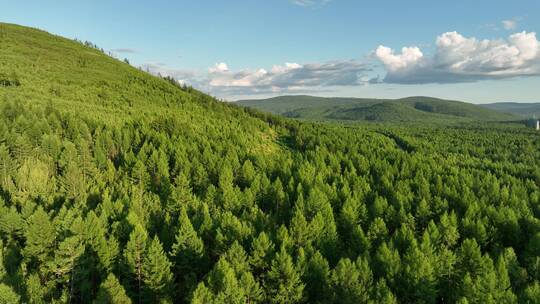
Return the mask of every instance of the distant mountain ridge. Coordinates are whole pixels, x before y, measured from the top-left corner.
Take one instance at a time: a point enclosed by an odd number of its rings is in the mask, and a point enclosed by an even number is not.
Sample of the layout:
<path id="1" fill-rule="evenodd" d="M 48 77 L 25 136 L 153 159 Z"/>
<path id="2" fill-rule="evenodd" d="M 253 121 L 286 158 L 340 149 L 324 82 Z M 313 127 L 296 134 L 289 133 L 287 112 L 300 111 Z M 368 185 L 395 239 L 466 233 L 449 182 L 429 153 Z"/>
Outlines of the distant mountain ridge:
<path id="1" fill-rule="evenodd" d="M 516 114 L 503 112 L 490 108 L 459 101 L 441 99 L 430 97 L 419 96 L 396 99 L 335 98 L 331 98 L 302 95 L 295 96 L 281 96 L 267 99 L 251 100 L 243 100 L 236 102 L 240 105 L 289 117 L 301 119 L 316 120 L 372 121 L 377 122 L 395 121 L 400 122 L 414 122 L 431 121 L 442 122 L 465 121 L 507 121 L 519 118 Z"/>
<path id="2" fill-rule="evenodd" d="M 479 105 L 485 108 L 513 114 L 526 118 L 531 118 L 533 117 L 540 118 L 540 102 L 536 103 L 530 103 L 508 102 L 502 102 L 498 103 L 494 103 L 486 104 Z"/>

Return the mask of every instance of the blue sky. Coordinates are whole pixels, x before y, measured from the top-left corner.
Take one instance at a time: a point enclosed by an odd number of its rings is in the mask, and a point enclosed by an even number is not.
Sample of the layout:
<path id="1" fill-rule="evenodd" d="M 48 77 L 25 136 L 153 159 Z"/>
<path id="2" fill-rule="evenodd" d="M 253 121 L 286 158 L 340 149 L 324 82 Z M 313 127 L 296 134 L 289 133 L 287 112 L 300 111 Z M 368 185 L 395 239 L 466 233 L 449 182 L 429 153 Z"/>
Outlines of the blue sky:
<path id="1" fill-rule="evenodd" d="M 477 103 L 500 101 L 540 101 L 540 45 L 536 34 L 540 29 L 540 1 L 482 1 L 393 1 L 389 2 L 332 0 L 173 1 L 1 1 L 0 21 L 37 27 L 66 37 L 92 41 L 120 58 L 127 57 L 133 65 L 143 67 L 151 72 L 169 75 L 219 97 L 230 99 L 252 97 L 256 98 L 286 94 L 309 94 L 325 96 L 394 97 L 425 95 L 464 100 Z"/>

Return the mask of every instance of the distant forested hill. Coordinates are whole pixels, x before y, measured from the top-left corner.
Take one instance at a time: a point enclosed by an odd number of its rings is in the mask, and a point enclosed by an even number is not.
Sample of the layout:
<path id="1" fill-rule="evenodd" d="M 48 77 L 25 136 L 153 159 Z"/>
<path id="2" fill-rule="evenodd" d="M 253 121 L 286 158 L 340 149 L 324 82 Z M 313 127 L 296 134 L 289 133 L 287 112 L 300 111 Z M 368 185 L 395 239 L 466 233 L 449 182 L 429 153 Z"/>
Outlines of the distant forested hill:
<path id="1" fill-rule="evenodd" d="M 483 104 L 479 106 L 486 108 L 503 112 L 509 113 L 520 116 L 524 118 L 531 118 L 533 117 L 540 118 L 540 103 L 526 103 L 504 102 L 499 103 Z"/>
<path id="2" fill-rule="evenodd" d="M 411 97 L 393 100 L 383 99 L 339 98 L 328 98 L 309 96 L 282 96 L 273 98 L 258 100 L 249 100 L 237 101 L 240 105 L 254 108 L 288 117 L 315 120 L 343 120 L 354 121 L 401 122 L 432 122 L 481 121 L 502 121 L 516 119 L 514 115 L 493 110 L 462 102 L 426 97 Z"/>
<path id="3" fill-rule="evenodd" d="M 540 297 L 540 134 L 519 124 L 484 121 L 499 118 L 495 112 L 460 103 L 421 98 L 371 102 L 369 115 L 353 107 L 330 112 L 340 117 L 372 117 L 379 120 L 396 120 L 394 115 L 429 117 L 461 118 L 463 123 L 452 125 L 341 124 L 298 121 L 222 102 L 171 79 L 155 77 L 107 55 L 91 43 L 81 43 L 22 26 L 0 23 L 0 303 L 288 303 L 536 303 Z"/>

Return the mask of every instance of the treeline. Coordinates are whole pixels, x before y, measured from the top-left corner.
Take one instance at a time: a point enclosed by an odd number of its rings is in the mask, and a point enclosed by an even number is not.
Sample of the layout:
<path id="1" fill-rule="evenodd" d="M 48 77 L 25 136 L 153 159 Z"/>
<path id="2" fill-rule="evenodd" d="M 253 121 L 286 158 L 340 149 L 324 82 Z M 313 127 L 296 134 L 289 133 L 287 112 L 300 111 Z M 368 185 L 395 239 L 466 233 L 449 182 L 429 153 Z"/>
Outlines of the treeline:
<path id="1" fill-rule="evenodd" d="M 451 303 L 537 303 L 540 298 L 540 142 L 536 134 L 519 129 L 427 128 L 411 129 L 322 125 L 293 122 L 251 111 L 273 125 L 268 143 L 254 135 L 262 121 L 244 119 L 242 127 L 254 133 L 238 131 L 238 122 L 250 111 L 217 104 L 232 119 L 195 128 L 172 115 L 165 118 L 147 116 L 111 124 L 59 112 L 52 106 L 39 106 L 7 101 L 0 106 L 0 303 Z"/>

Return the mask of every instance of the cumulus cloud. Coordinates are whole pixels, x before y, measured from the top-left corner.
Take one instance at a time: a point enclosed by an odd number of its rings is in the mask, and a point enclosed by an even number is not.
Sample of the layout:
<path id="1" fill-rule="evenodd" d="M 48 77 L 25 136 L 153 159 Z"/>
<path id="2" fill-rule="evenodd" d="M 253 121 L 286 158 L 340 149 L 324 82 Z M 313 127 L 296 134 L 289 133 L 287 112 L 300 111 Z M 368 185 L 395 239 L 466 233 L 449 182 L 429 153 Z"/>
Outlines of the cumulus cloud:
<path id="1" fill-rule="evenodd" d="M 399 54 L 391 49 L 381 45 L 374 52 L 375 57 L 385 65 L 387 74 L 383 82 L 408 84 L 427 83 L 441 83 L 468 82 L 486 79 L 506 78 L 511 77 L 540 75 L 540 44 L 534 32 L 522 32 L 511 35 L 508 39 L 484 40 L 479 40 L 475 38 L 468 38 L 456 32 L 448 32 L 437 37 L 435 52 L 431 56 L 426 55 L 417 47 L 404 47 Z"/>
<path id="2" fill-rule="evenodd" d="M 391 70 L 394 71 L 402 69 L 405 69 L 410 66 L 416 64 L 419 60 L 423 58 L 423 54 L 418 47 L 402 47 L 402 54 L 395 54 L 394 50 L 384 46 L 379 46 L 375 53 L 378 58 Z"/>
<path id="3" fill-rule="evenodd" d="M 367 65 L 353 60 L 348 61 L 335 61 L 323 63 L 310 63 L 306 64 L 288 63 L 273 66 L 270 70 L 263 69 L 231 71 L 225 63 L 216 64 L 215 67 L 209 69 L 207 84 L 211 91 L 239 92 L 246 93 L 281 92 L 304 90 L 315 90 L 322 87 L 343 86 L 351 86 L 360 85 L 366 83 L 364 79 L 365 75 L 370 69 Z"/>

